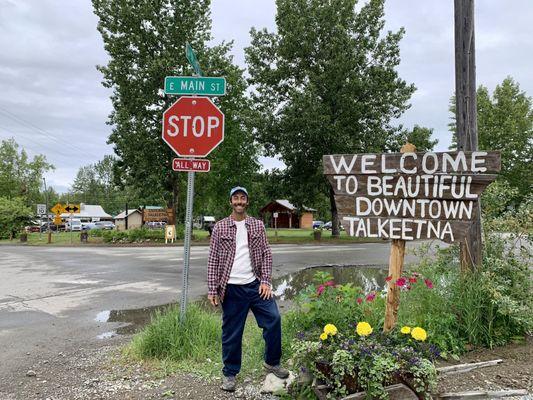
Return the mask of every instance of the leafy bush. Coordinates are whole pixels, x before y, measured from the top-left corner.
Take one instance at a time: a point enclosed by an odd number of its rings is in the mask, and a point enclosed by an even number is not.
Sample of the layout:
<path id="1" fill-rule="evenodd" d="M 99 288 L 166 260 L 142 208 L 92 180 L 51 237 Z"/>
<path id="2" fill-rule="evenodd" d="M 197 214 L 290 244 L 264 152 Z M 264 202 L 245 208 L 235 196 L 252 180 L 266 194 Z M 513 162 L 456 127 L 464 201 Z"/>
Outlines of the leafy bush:
<path id="1" fill-rule="evenodd" d="M 123 231 L 111 230 L 102 231 L 101 235 L 105 243 L 112 242 L 133 242 L 150 239 L 150 241 L 164 241 L 165 237 L 165 230 L 153 230 L 142 227 L 141 228 L 131 229 Z M 184 228 L 181 224 L 176 227 L 176 239 L 184 239 Z"/>

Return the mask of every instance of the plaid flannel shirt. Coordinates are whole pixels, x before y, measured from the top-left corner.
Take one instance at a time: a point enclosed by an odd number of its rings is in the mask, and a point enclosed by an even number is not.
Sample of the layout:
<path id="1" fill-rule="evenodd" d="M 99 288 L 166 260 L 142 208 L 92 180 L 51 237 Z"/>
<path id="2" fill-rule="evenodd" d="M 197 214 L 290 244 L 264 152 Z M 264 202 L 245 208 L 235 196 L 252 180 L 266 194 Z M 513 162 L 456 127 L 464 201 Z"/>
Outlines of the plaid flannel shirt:
<path id="1" fill-rule="evenodd" d="M 237 228 L 235 222 L 231 217 L 227 217 L 216 223 L 213 229 L 210 243 L 207 272 L 208 290 L 208 295 L 218 295 L 222 302 L 233 264 L 236 250 L 236 236 Z M 248 237 L 248 244 L 253 272 L 260 282 L 271 285 L 272 267 L 272 253 L 266 237 L 266 233 L 264 225 L 262 221 L 251 217 L 246 217 L 245 221 Z"/>

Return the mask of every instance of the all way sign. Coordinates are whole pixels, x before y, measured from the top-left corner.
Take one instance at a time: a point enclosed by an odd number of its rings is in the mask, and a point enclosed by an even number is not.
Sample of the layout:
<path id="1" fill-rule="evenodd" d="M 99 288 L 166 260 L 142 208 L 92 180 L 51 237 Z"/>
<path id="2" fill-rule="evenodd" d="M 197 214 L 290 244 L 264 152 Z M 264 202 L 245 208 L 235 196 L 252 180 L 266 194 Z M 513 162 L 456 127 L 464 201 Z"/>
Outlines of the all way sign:
<path id="1" fill-rule="evenodd" d="M 165 79 L 165 84 L 164 89 L 166 94 L 187 95 L 221 96 L 226 95 L 226 81 L 224 77 L 202 77 L 180 76 L 167 76 Z"/>
<path id="2" fill-rule="evenodd" d="M 210 172 L 210 161 L 203 159 L 192 159 L 174 158 L 172 164 L 172 169 L 175 171 L 185 171 L 190 172 L 188 171 L 201 172 Z"/>

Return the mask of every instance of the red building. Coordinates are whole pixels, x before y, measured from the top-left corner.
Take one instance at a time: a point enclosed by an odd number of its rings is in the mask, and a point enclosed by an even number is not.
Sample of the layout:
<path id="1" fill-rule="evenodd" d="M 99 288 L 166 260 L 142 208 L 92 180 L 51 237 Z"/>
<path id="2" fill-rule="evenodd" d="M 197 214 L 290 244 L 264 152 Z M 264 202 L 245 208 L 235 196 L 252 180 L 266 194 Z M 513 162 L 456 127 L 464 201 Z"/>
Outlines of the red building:
<path id="1" fill-rule="evenodd" d="M 261 218 L 267 227 L 288 228 L 298 228 L 311 229 L 314 217 L 313 214 L 317 210 L 303 206 L 301 210 L 298 209 L 287 200 L 274 200 L 263 207 L 260 211 Z M 276 226 L 274 219 L 275 213 L 277 213 L 277 221 Z"/>

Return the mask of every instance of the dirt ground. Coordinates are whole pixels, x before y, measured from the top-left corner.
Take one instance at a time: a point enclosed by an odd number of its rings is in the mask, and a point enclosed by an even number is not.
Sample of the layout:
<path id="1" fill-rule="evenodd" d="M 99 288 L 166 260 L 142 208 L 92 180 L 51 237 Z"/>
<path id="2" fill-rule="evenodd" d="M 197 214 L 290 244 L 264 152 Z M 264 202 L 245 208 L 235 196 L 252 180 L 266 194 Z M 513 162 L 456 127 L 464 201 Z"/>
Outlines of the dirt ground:
<path id="1" fill-rule="evenodd" d="M 0 400 L 99 400 L 118 399 L 122 400 L 161 399 L 186 399 L 201 400 L 232 399 L 237 398 L 271 400 L 276 397 L 260 393 L 261 382 L 254 382 L 244 377 L 239 378 L 239 390 L 234 394 L 227 394 L 219 389 L 220 380 L 207 381 L 191 374 L 179 373 L 160 378 L 148 365 L 136 364 L 125 365 L 117 361 L 120 357 L 120 347 L 129 341 L 129 336 L 114 338 L 106 344 L 97 347 L 76 349 L 47 357 L 29 356 L 28 371 L 19 371 L 17 376 L 3 377 L 0 392 Z M 484 349 L 472 351 L 463 357 L 460 362 L 476 362 L 501 358 L 505 361 L 497 366 L 481 369 L 467 373 L 447 376 L 439 381 L 439 392 L 454 392 L 470 390 L 526 389 L 533 394 L 533 341 L 530 337 L 524 344 L 514 344 L 491 350 Z M 523 399 L 533 399 L 527 396 Z"/>

